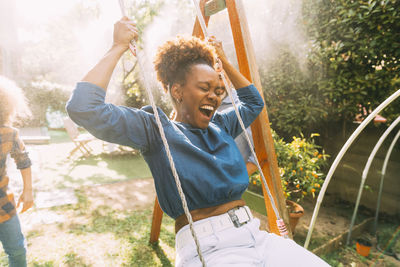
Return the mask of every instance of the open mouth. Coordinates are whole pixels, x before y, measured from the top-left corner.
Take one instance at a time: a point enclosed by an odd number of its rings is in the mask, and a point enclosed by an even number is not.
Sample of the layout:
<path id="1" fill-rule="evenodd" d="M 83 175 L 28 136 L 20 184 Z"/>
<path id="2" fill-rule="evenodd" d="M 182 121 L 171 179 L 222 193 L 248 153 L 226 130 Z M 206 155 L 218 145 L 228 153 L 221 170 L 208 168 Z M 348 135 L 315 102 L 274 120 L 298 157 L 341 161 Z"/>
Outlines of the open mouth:
<path id="1" fill-rule="evenodd" d="M 199 108 L 201 113 L 207 117 L 207 118 L 211 118 L 212 113 L 213 115 L 214 107 L 209 105 L 208 105 L 204 105 Z"/>

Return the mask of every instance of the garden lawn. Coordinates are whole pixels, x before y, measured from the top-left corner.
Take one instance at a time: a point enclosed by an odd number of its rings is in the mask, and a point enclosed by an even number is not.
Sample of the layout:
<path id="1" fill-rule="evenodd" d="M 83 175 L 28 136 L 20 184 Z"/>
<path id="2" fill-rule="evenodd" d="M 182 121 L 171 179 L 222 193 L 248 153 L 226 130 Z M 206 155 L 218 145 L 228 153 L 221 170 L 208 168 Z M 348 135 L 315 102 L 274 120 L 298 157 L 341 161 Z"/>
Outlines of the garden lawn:
<path id="1" fill-rule="evenodd" d="M 107 147 L 103 141 L 97 140 L 93 141 L 88 144 L 93 150 L 93 156 L 85 158 L 78 150 L 70 159 L 67 158 L 71 150 L 75 147 L 68 137 L 65 131 L 50 131 L 51 141 L 50 145 L 30 146 L 29 149 L 34 162 L 33 168 L 34 172 L 34 186 L 36 190 L 43 190 L 67 188 L 78 188 L 82 186 L 109 183 L 132 179 L 145 178 L 150 178 L 152 174 L 141 156 L 128 153 L 121 153 L 117 152 L 107 153 Z"/>
<path id="2" fill-rule="evenodd" d="M 34 163 L 33 168 L 35 199 L 37 206 L 20 216 L 22 226 L 28 245 L 28 266 L 174 266 L 175 251 L 174 246 L 174 221 L 164 215 L 159 243 L 155 245 L 148 244 L 155 194 L 153 180 L 150 172 L 141 156 L 130 153 L 106 153 L 102 142 L 98 140 L 89 144 L 94 150 L 93 156 L 86 158 L 77 156 L 67 160 L 67 154 L 75 147 L 64 131 L 50 131 L 51 141 L 49 145 L 27 146 Z M 366 266 L 372 262 L 381 262 L 385 266 L 394 266 L 389 258 L 379 259 L 375 251 L 370 258 L 364 258 L 355 254 L 354 248 L 350 247 L 322 257 L 334 266 L 344 266 L 355 264 Z M 40 195 L 52 196 L 59 201 L 62 192 L 67 196 L 71 191 L 74 198 L 64 200 L 69 204 L 40 208 Z M 329 211 L 324 208 L 327 213 L 331 212 L 327 224 L 323 224 L 324 216 L 320 217 L 315 233 L 323 225 L 329 225 L 329 231 L 334 225 L 339 225 L 338 219 L 341 214 L 333 209 Z M 10 168 L 12 180 L 10 186 L 16 193 L 16 198 L 21 190 L 21 181 L 18 170 Z M 295 240 L 302 245 L 304 241 L 301 234 L 309 220 L 307 219 L 300 222 Z M 332 236 L 323 229 L 323 235 L 314 240 L 323 243 Z M 6 254 L 0 253 L 0 266 L 7 266 Z M 253 213 L 262 220 L 262 229 L 265 229 L 265 218 L 255 212 Z M 311 217 L 312 206 L 305 208 Z M 53 203 L 50 197 L 46 203 Z"/>
<path id="3" fill-rule="evenodd" d="M 133 153 L 119 152 L 108 153 L 100 140 L 89 143 L 94 152 L 92 156 L 85 158 L 77 154 L 72 159 L 67 159 L 67 154 L 75 147 L 64 131 L 50 131 L 51 141 L 48 145 L 27 146 L 33 161 L 33 184 L 36 201 L 40 202 L 38 197 L 46 193 L 46 197 L 56 199 L 60 192 L 72 192 L 71 204 L 42 208 L 35 207 L 20 216 L 22 227 L 28 246 L 28 266 L 173 266 L 175 257 L 174 244 L 174 222 L 168 216 L 164 216 L 159 244 L 155 245 L 148 244 L 155 194 L 154 184 L 149 170 L 142 157 Z M 9 173 L 13 180 L 11 187 L 18 198 L 21 187 L 21 181 L 19 173 L 16 169 L 10 168 Z M 3 252 L 0 258 L 0 266 L 7 266 L 7 258 Z"/>

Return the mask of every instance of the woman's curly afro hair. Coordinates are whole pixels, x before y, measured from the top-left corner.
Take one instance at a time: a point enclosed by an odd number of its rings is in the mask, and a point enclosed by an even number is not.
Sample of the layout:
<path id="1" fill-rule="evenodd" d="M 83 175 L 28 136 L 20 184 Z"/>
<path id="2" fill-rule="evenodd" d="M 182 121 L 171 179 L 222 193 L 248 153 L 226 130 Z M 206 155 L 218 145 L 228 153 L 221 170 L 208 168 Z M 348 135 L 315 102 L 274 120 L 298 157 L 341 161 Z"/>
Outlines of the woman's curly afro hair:
<path id="1" fill-rule="evenodd" d="M 159 48 L 154 61 L 157 78 L 162 84 L 165 91 L 167 92 L 169 87 L 176 83 L 184 84 L 186 79 L 186 75 L 190 70 L 192 65 L 197 64 L 206 64 L 212 67 L 214 66 L 216 54 L 214 47 L 210 45 L 206 42 L 196 37 L 191 36 L 189 37 L 178 36 L 175 39 L 168 41 Z"/>

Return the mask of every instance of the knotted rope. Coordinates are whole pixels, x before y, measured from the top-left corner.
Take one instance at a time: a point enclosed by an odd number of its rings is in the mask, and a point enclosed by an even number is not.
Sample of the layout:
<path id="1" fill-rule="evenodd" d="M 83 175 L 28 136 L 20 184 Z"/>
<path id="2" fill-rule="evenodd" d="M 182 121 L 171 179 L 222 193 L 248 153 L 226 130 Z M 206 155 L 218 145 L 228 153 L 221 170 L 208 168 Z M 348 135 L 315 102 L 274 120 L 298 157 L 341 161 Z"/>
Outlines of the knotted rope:
<path id="1" fill-rule="evenodd" d="M 280 216 L 279 210 L 277 209 L 276 204 L 268 186 L 266 180 L 259 162 L 255 152 L 254 147 L 250 140 L 250 138 L 247 132 L 242 119 L 240 115 L 236 104 L 231 91 L 232 89 L 229 85 L 226 79 L 220 60 L 217 57 L 217 70 L 222 78 L 227 91 L 233 106 L 240 125 L 244 133 L 252 154 L 254 158 L 261 177 L 269 199 L 272 207 L 277 218 L 277 222 L 278 228 L 280 233 L 282 237 L 288 238 L 288 232 L 284 222 Z M 205 38 L 205 39 L 209 39 L 209 37 L 203 15 L 200 9 L 200 6 L 197 0 L 193 0 L 194 6 L 195 4 L 198 19 Z"/>
<path id="2" fill-rule="evenodd" d="M 168 144 L 160 118 L 149 83 L 144 74 L 142 78 L 144 82 L 146 91 L 148 95 L 150 104 L 152 107 L 161 138 L 164 146 L 173 176 L 175 181 L 182 204 L 184 212 L 188 220 L 191 233 L 193 237 L 195 242 L 198 255 L 203 266 L 204 267 L 206 266 L 205 261 L 201 252 L 200 245 L 199 241 L 194 229 L 193 224 L 193 220 L 189 210 L 184 192 L 183 192 L 178 173 L 177 173 L 173 158 Z M 139 64 L 139 66 L 142 71 L 144 71 L 142 57 L 140 51 L 138 51 L 137 46 L 134 40 L 132 40 L 130 45 L 130 49 L 133 55 L 135 55 Z M 123 16 L 126 16 L 123 0 L 119 0 L 120 9 Z"/>
<path id="3" fill-rule="evenodd" d="M 203 267 L 206 266 L 205 260 L 202 254 L 199 241 L 193 226 L 193 220 L 189 210 L 184 192 L 183 192 L 179 177 L 174 162 L 164 131 L 160 118 L 149 83 L 145 76 L 141 72 L 142 79 L 144 83 L 146 91 L 148 95 L 150 104 L 152 107 L 161 138 L 165 149 L 170 166 L 181 200 L 184 212 L 188 220 L 190 230 L 195 242 L 198 255 Z M 246 140 L 251 150 L 253 157 L 257 159 L 254 149 L 239 112 L 231 91 L 232 90 L 227 81 L 219 59 L 217 57 L 217 70 L 220 73 L 229 96 L 242 129 L 245 134 Z M 282 220 L 266 181 L 264 174 L 258 160 L 256 160 L 256 164 L 259 171 L 268 196 L 274 211 L 277 217 L 277 221 L 280 232 L 282 236 L 287 237 L 288 235 L 285 225 Z M 201 27 L 204 34 L 205 38 L 209 37 L 206 29 L 206 25 L 199 6 L 196 0 L 193 0 Z M 143 63 L 140 51 L 137 50 L 137 46 L 134 40 L 132 40 L 130 46 L 131 53 L 136 56 L 140 69 L 143 70 Z M 123 16 L 126 16 L 123 0 L 119 0 L 120 9 Z"/>

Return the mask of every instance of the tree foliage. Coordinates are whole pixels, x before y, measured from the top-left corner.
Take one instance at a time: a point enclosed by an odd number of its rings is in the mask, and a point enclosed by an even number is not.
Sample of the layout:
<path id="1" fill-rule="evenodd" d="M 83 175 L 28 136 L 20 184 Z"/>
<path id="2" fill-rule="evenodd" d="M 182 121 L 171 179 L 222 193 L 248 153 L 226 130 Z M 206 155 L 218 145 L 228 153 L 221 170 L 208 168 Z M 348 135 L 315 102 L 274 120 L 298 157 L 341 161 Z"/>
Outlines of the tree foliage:
<path id="1" fill-rule="evenodd" d="M 29 104 L 32 113 L 32 117 L 23 122 L 23 126 L 47 126 L 46 115 L 48 111 L 52 112 L 57 111 L 65 114 L 65 104 L 69 98 L 71 89 L 65 86 L 58 84 L 49 82 L 44 80 L 36 81 L 22 86 Z"/>
<path id="2" fill-rule="evenodd" d="M 307 71 L 303 71 L 296 59 L 289 51 L 282 49 L 280 56 L 272 65 L 263 78 L 267 103 L 269 107 L 273 127 L 281 134 L 288 136 L 294 135 L 301 131 L 307 134 L 330 125 L 336 125 L 340 122 L 352 122 L 357 115 L 364 117 L 393 93 L 400 88 L 399 64 L 400 58 L 400 2 L 392 0 L 381 1 L 329 0 L 304 0 L 303 5 L 303 18 L 299 22 L 307 33 L 309 41 L 306 67 Z M 400 114 L 400 107 L 397 100 L 382 115 L 392 120 Z M 368 111 L 363 114 L 362 110 Z"/>
<path id="3" fill-rule="evenodd" d="M 148 79 L 148 85 L 152 91 L 157 105 L 163 109 L 167 114 L 173 109 L 168 95 L 164 94 L 156 80 L 153 70 L 152 58 L 149 55 L 150 50 L 155 48 L 151 46 L 157 43 L 164 37 L 174 36 L 177 34 L 184 34 L 188 24 L 188 19 L 194 19 L 193 14 L 193 3 L 183 0 L 171 0 L 167 1 L 161 0 L 147 0 L 145 1 L 134 1 L 129 5 L 130 9 L 129 15 L 136 20 L 140 32 L 139 37 L 146 35 L 150 36 L 145 40 L 139 39 L 138 43 L 139 47 L 147 49 L 147 54 L 141 56 L 146 66 L 139 66 L 138 62 L 131 55 L 124 57 L 125 63 L 129 61 L 131 65 L 123 64 L 123 87 L 126 94 L 126 105 L 138 108 L 149 103 L 145 91 L 143 78 Z M 164 25 L 169 25 L 168 29 Z M 166 33 L 159 31 L 167 31 Z M 157 21 L 154 20 L 158 17 Z M 140 69 L 142 67 L 145 69 Z"/>
<path id="4" fill-rule="evenodd" d="M 365 108 L 368 112 L 375 108 L 397 89 L 399 89 L 400 81 L 399 72 L 400 50 L 400 2 L 391 0 L 381 1 L 334 1 L 321 0 L 317 1 L 309 1 L 308 4 L 313 4 L 314 8 L 304 8 L 308 11 L 312 10 L 319 13 L 305 12 L 309 19 L 304 19 L 313 42 L 313 55 L 310 59 L 313 64 L 320 64 L 323 75 L 319 85 L 324 94 L 330 102 L 329 116 L 333 118 L 341 117 L 346 120 L 353 120 L 356 114 L 360 112 L 360 108 Z M 393 106 L 384 114 L 400 113 L 400 109 Z"/>
<path id="5" fill-rule="evenodd" d="M 261 80 L 263 85 L 264 93 L 272 126 L 284 137 L 289 140 L 294 135 L 301 133 L 310 134 L 315 126 L 321 123 L 327 116 L 327 112 L 325 104 L 325 100 L 319 89 L 316 76 L 319 75 L 319 71 L 304 70 L 296 56 L 292 54 L 288 47 L 283 46 L 278 50 L 278 54 L 275 59 L 263 66 L 261 70 Z"/>
<path id="6" fill-rule="evenodd" d="M 139 108 L 148 103 L 144 91 L 144 87 L 143 82 L 140 77 L 140 71 L 145 72 L 145 70 L 138 69 L 139 64 L 138 63 L 137 58 L 134 57 L 129 53 L 125 59 L 124 57 L 124 61 L 135 62 L 128 67 L 123 63 L 123 74 L 122 83 L 123 89 L 126 94 L 126 98 L 125 102 L 127 106 L 135 107 Z M 143 45 L 141 37 L 145 28 L 151 23 L 154 18 L 158 13 L 164 1 L 156 0 L 148 0 L 144 1 L 135 1 L 129 4 L 129 16 L 135 19 L 137 27 L 139 31 L 139 38 L 138 42 L 139 49 Z"/>

